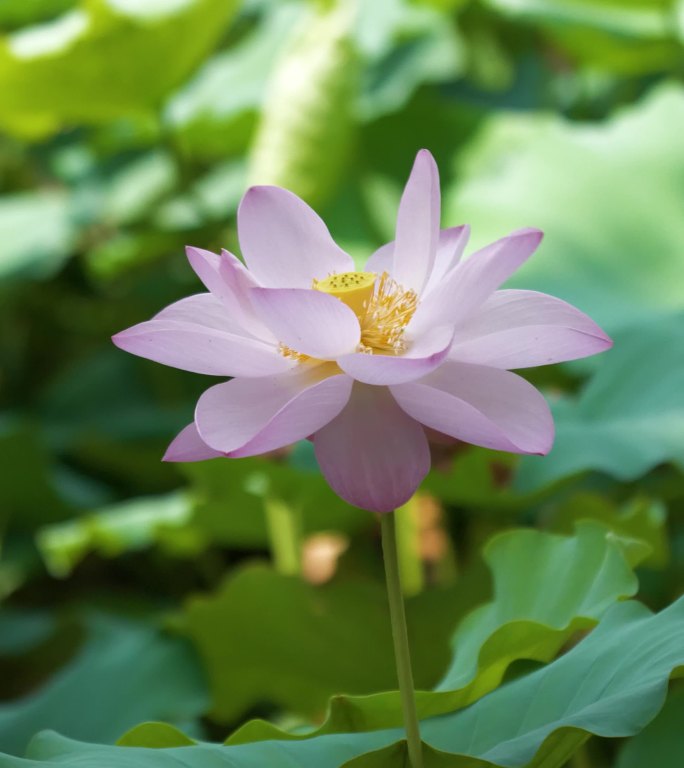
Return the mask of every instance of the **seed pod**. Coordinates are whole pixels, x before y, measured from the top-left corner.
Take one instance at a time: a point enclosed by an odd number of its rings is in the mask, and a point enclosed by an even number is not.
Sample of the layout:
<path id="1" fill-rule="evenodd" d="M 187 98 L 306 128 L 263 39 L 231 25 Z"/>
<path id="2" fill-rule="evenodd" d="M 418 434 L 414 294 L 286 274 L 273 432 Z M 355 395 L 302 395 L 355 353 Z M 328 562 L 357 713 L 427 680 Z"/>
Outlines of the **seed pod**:
<path id="1" fill-rule="evenodd" d="M 359 72 L 359 58 L 353 38 L 357 4 L 351 0 L 337 0 L 326 8 L 311 11 L 296 30 L 282 57 L 276 66 L 268 88 L 249 159 L 248 184 L 273 184 L 290 189 L 315 206 L 332 192 L 348 160 L 353 139 Z"/>

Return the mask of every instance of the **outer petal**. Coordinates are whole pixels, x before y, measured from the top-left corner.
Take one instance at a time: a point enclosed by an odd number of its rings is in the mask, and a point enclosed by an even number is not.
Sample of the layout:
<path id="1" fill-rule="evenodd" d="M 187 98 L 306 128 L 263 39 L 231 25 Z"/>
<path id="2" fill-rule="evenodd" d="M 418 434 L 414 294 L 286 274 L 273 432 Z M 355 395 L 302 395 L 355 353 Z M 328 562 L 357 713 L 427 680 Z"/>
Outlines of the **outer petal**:
<path id="1" fill-rule="evenodd" d="M 208 290 L 214 295 L 222 301 L 226 296 L 230 302 L 232 296 L 232 290 L 227 284 L 220 272 L 222 257 L 210 251 L 192 246 L 186 246 L 186 254 L 192 268 Z"/>
<path id="2" fill-rule="evenodd" d="M 517 231 L 477 252 L 448 273 L 445 279 L 422 300 L 409 326 L 409 331 L 416 335 L 435 325 L 460 323 L 479 307 L 485 299 L 517 270 L 536 249 L 542 237 L 542 233 L 534 228 Z"/>
<path id="3" fill-rule="evenodd" d="M 315 369 L 298 369 L 282 376 L 250 380 L 236 379 L 212 387 L 203 394 L 197 404 L 195 419 L 201 437 L 210 447 L 234 457 L 254 455 L 279 448 L 308 437 L 335 417 L 344 407 L 351 393 L 352 380 L 343 375 L 328 375 L 332 366 L 320 366 Z"/>
<path id="4" fill-rule="evenodd" d="M 231 314 L 235 316 L 244 328 L 256 337 L 272 342 L 277 341 L 272 333 L 258 316 L 253 306 L 250 295 L 251 289 L 259 285 L 256 280 L 236 256 L 224 249 L 221 254 L 222 258 L 220 268 L 220 272 L 225 284 L 229 286 L 231 293 L 230 298 L 226 297 L 224 300 Z"/>
<path id="5" fill-rule="evenodd" d="M 351 271 L 355 269 L 351 257 L 335 244 L 325 224 L 311 208 L 293 193 L 274 186 L 259 186 L 250 188 L 243 198 L 238 211 L 238 231 L 242 252 L 248 267 L 262 285 L 272 287 L 289 287 L 310 288 L 314 278 L 322 279 L 332 273 Z"/>
<path id="6" fill-rule="evenodd" d="M 455 360 L 508 369 L 538 366 L 580 358 L 604 351 L 612 346 L 612 341 L 589 317 L 568 303 L 547 294 L 520 290 L 502 290 L 491 295 L 474 315 L 458 330 L 449 357 Z"/>
<path id="7" fill-rule="evenodd" d="M 421 381 L 392 387 L 391 391 L 403 410 L 426 426 L 463 441 L 490 448 L 517 453 L 546 454 L 552 446 L 554 430 L 552 418 L 547 404 L 542 395 L 525 380 L 513 373 L 483 366 L 448 361 L 437 371 Z"/>
<path id="8" fill-rule="evenodd" d="M 194 422 L 184 428 L 169 445 L 162 461 L 171 462 L 189 462 L 200 461 L 219 457 L 224 455 L 205 444 L 200 437 Z"/>
<path id="9" fill-rule="evenodd" d="M 422 378 L 442 364 L 447 356 L 453 336 L 453 330 L 445 325 L 430 330 L 414 342 L 407 353 L 401 356 L 359 353 L 353 353 L 337 358 L 338 366 L 355 379 L 366 384 L 383 385 L 397 384 Z"/>
<path id="10" fill-rule="evenodd" d="M 432 269 L 439 236 L 440 218 L 440 195 L 438 170 L 433 157 L 426 149 L 418 151 L 412 170 L 401 199 L 397 219 L 392 277 L 406 289 L 414 289 L 420 294 Z"/>
<path id="11" fill-rule="evenodd" d="M 360 325 L 355 313 L 339 299 L 316 290 L 306 289 L 280 289 L 256 288 L 251 291 L 252 302 L 258 314 L 279 341 L 298 352 L 319 359 L 332 359 L 356 349 L 360 340 Z"/>
<path id="12" fill-rule="evenodd" d="M 336 493 L 351 504 L 375 512 L 389 512 L 405 503 L 414 493 L 431 466 L 427 439 L 421 426 L 400 409 L 386 388 L 355 384 L 352 395 L 345 409 L 332 421 L 313 436 L 314 448 L 320 467 L 328 482 Z"/>
<path id="13" fill-rule="evenodd" d="M 470 234 L 470 228 L 467 224 L 457 227 L 449 228 L 441 230 L 433 268 L 423 291 L 423 297 L 441 282 L 449 272 L 458 265 L 468 242 Z"/>
<path id="14" fill-rule="evenodd" d="M 248 295 L 249 290 L 259 285 L 241 262 L 230 252 L 223 250 L 220 256 L 209 251 L 189 246 L 186 251 L 189 262 L 200 279 L 211 293 L 223 306 L 228 317 L 240 328 L 248 334 L 267 341 L 275 342 L 275 338 L 259 319 L 255 312 Z"/>
<path id="15" fill-rule="evenodd" d="M 152 320 L 138 324 L 116 335 L 112 339 L 116 346 L 133 354 L 170 366 L 198 373 L 225 376 L 263 376 L 283 372 L 293 366 L 294 361 L 288 360 L 279 354 L 275 345 L 247 336 L 227 315 L 219 300 L 211 294 L 202 294 L 181 300 L 163 310 Z"/>

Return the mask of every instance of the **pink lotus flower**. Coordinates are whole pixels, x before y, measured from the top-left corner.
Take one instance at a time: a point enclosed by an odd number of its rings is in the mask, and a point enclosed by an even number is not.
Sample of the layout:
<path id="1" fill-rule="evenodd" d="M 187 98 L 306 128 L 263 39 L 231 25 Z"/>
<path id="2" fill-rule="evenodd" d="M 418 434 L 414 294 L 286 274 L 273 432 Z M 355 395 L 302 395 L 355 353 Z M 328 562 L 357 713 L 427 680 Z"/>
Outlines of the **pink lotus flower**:
<path id="1" fill-rule="evenodd" d="M 547 454 L 553 442 L 553 420 L 543 396 L 527 381 L 509 370 L 565 361 L 599 353 L 613 343 L 587 315 L 555 297 L 531 291 L 498 289 L 538 247 L 543 233 L 535 229 L 521 229 L 462 260 L 469 233 L 468 226 L 440 229 L 440 193 L 437 167 L 429 151 L 420 150 L 399 205 L 395 241 L 380 248 L 369 259 L 363 272 L 356 272 L 351 257 L 335 244 L 321 218 L 298 197 L 278 187 L 252 187 L 245 195 L 238 210 L 238 233 L 246 267 L 234 255 L 187 248 L 190 264 L 209 291 L 176 302 L 148 320 L 114 336 L 115 344 L 128 352 L 181 369 L 233 379 L 210 387 L 198 400 L 194 421 L 173 440 L 164 458 L 168 461 L 197 461 L 221 456 L 244 457 L 266 452 L 311 437 L 319 465 L 334 491 L 354 506 L 385 513 L 408 501 L 431 466 L 426 428 L 480 446 L 524 454 Z"/>

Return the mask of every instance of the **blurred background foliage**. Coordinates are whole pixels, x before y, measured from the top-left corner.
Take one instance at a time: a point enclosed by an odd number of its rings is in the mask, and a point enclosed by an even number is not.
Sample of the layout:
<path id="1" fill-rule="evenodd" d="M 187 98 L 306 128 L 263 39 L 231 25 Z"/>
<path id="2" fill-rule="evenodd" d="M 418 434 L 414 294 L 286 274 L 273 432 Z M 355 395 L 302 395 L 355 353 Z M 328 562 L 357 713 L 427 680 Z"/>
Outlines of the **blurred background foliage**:
<path id="1" fill-rule="evenodd" d="M 441 167 L 445 224 L 471 223 L 476 246 L 526 225 L 546 230 L 544 245 L 513 284 L 556 294 L 591 314 L 615 338 L 615 348 L 600 358 L 530 373 L 553 402 L 558 438 L 550 457 L 517 459 L 476 448 L 435 446 L 434 467 L 420 494 L 401 513 L 402 558 L 419 687 L 441 692 L 430 711 L 461 707 L 528 668 L 519 660 L 549 661 L 581 630 L 594 625 L 609 603 L 634 595 L 659 610 L 681 593 L 684 573 L 684 3 L 678 0 L 328 0 L 2 0 L 0 18 L 0 751 L 21 755 L 33 734 L 47 727 L 86 741 L 111 743 L 142 720 L 164 720 L 195 737 L 221 739 L 256 715 L 282 726 L 323 723 L 330 695 L 349 694 L 345 707 L 367 724 L 392 721 L 384 705 L 352 697 L 395 687 L 375 519 L 338 501 L 318 474 L 308 444 L 269 458 L 173 466 L 159 462 L 168 441 L 188 420 L 207 379 L 126 356 L 111 345 L 109 335 L 148 317 L 173 300 L 202 289 L 184 259 L 183 245 L 236 250 L 235 209 L 247 184 L 274 183 L 298 192 L 324 216 L 338 242 L 361 263 L 374 248 L 392 238 L 396 205 L 416 149 L 429 147 Z M 652 764 L 672 765 L 682 701 L 680 690 L 652 726 L 622 746 L 593 741 L 577 766 L 620 766 Z M 523 537 L 507 569 L 495 533 L 517 527 L 536 527 L 539 541 Z M 600 531 L 596 561 L 575 551 L 588 535 L 586 519 Z M 531 636 L 513 642 L 509 623 L 525 619 Z M 582 601 L 588 584 L 606 577 L 605 590 Z M 623 559 L 605 576 L 608 543 Z M 561 578 L 566 591 L 537 599 Z M 548 559 L 532 569 L 534 554 L 548 549 Z M 331 708 L 325 728 L 334 729 L 339 706 Z M 512 597 L 498 594 L 505 583 L 517 585 Z"/>

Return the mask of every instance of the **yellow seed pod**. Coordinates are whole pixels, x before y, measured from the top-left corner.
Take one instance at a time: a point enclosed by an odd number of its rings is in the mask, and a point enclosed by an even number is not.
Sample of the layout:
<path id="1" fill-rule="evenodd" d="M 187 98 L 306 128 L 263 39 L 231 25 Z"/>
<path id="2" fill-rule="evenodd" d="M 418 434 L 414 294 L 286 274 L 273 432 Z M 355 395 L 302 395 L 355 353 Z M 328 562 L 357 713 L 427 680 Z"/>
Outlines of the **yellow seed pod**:
<path id="1" fill-rule="evenodd" d="M 353 137 L 359 72 L 359 58 L 353 38 L 356 15 L 356 0 L 338 0 L 311 10 L 296 30 L 274 70 L 265 98 L 260 120 L 250 153 L 248 172 L 248 184 L 272 184 L 288 188 L 314 205 L 319 204 L 334 189 L 348 159 Z"/>

